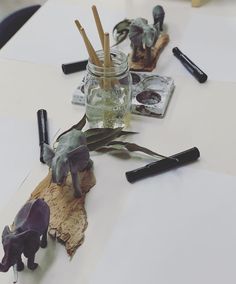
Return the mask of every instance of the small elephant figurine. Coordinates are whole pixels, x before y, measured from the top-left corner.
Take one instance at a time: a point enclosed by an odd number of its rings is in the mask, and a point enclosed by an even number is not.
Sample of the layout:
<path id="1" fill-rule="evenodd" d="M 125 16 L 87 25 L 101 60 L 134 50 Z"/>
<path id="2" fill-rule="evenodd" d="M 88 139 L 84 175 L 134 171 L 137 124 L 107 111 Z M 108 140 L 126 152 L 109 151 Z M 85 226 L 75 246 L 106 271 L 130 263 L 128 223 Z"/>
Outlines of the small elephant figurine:
<path id="1" fill-rule="evenodd" d="M 47 245 L 47 233 L 49 222 L 50 214 L 50 210 L 46 202 L 42 199 L 38 199 L 31 201 L 27 202 L 20 210 L 16 216 L 14 220 L 13 226 L 13 230 L 10 229 L 9 226 L 5 226 L 2 235 L 2 242 L 5 254 L 0 265 L 0 272 L 7 272 L 11 266 L 17 265 L 17 271 L 20 271 L 24 269 L 24 263 L 22 262 L 21 255 L 23 254 L 28 259 L 27 264 L 28 268 L 32 270 L 37 268 L 38 264 L 34 262 L 36 252 L 38 251 L 39 247 L 45 248 Z M 40 241 L 41 235 L 42 237 Z"/>
<path id="2" fill-rule="evenodd" d="M 52 181 L 59 185 L 63 184 L 70 170 L 74 191 L 74 196 L 79 199 L 82 195 L 78 175 L 78 173 L 91 168 L 93 163 L 90 157 L 89 151 L 86 145 L 86 138 L 83 132 L 75 129 L 73 129 L 68 132 L 64 134 L 59 138 L 58 145 L 55 151 L 48 145 L 44 144 L 43 158 L 46 163 L 52 170 Z"/>
<path id="3" fill-rule="evenodd" d="M 154 26 L 157 28 L 155 29 L 160 29 L 160 31 L 163 31 L 163 26 L 165 14 L 165 12 L 162 6 L 158 5 L 154 7 L 152 13 L 153 14 Z"/>
<path id="4" fill-rule="evenodd" d="M 132 61 L 136 62 L 140 60 L 139 55 L 139 51 L 144 52 L 145 50 L 145 61 L 147 65 L 151 62 L 152 58 L 151 57 L 151 49 L 155 44 L 159 36 L 159 32 L 153 25 L 149 25 L 147 20 L 143 18 L 137 18 L 132 21 L 130 27 L 129 33 L 129 37 L 131 42 L 131 46 L 133 50 Z"/>

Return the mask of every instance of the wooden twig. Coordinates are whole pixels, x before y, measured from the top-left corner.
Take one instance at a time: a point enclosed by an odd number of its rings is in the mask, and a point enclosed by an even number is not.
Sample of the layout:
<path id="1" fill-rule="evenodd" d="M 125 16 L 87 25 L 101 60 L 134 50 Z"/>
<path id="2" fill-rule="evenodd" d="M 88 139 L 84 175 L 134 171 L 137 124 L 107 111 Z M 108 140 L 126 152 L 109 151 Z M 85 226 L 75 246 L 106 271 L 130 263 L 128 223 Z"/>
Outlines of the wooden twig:
<path id="1" fill-rule="evenodd" d="M 93 13 L 97 28 L 101 43 L 101 44 L 104 51 L 104 32 L 100 19 L 97 9 L 95 5 L 93 5 L 92 8 Z"/>
<path id="2" fill-rule="evenodd" d="M 100 67 L 102 67 L 102 64 L 97 55 L 96 52 L 93 47 L 87 36 L 85 31 L 78 20 L 75 20 L 75 23 L 83 39 L 88 53 L 90 58 L 91 58 L 92 63 Z"/>

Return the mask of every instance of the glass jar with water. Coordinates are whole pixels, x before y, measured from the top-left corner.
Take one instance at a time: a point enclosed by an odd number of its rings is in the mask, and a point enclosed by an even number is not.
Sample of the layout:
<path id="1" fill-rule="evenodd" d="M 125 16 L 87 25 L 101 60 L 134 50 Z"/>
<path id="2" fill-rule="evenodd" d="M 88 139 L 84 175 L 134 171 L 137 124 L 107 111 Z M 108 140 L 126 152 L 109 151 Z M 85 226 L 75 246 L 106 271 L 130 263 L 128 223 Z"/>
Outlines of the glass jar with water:
<path id="1" fill-rule="evenodd" d="M 108 128 L 125 127 L 129 126 L 131 106 L 131 76 L 129 70 L 127 57 L 123 52 L 116 50 L 111 50 L 111 67 L 100 67 L 94 64 L 89 59 L 87 67 L 87 72 L 88 72 L 85 85 L 86 116 L 89 123 L 90 128 Z M 104 55 L 103 51 L 98 51 L 97 55 L 102 63 L 104 60 Z"/>

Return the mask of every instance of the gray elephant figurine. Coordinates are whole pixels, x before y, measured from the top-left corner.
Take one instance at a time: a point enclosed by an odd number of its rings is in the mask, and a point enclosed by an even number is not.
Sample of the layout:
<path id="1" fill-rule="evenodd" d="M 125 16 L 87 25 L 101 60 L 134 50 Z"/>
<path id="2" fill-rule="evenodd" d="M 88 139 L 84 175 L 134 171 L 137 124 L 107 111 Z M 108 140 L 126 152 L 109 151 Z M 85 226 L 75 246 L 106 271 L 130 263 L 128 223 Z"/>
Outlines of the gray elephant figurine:
<path id="1" fill-rule="evenodd" d="M 48 145 L 44 144 L 43 158 L 46 163 L 52 170 L 52 181 L 59 185 L 63 184 L 70 170 L 74 191 L 74 196 L 79 199 L 82 195 L 79 180 L 78 173 L 91 168 L 93 163 L 90 157 L 89 151 L 86 145 L 86 138 L 83 132 L 75 129 L 73 129 L 61 136 L 58 141 L 58 145 L 55 151 Z"/>
<path id="2" fill-rule="evenodd" d="M 135 62 L 140 61 L 139 52 L 144 52 L 146 65 L 147 65 L 151 62 L 152 58 L 151 49 L 155 44 L 159 36 L 159 33 L 153 25 L 149 25 L 147 20 L 143 18 L 137 18 L 131 22 L 129 33 L 129 37 L 131 42 L 131 47 L 133 51 L 132 57 L 132 61 Z"/>
<path id="3" fill-rule="evenodd" d="M 21 255 L 23 254 L 28 259 L 27 264 L 29 269 L 33 270 L 39 265 L 34 262 L 36 252 L 38 251 L 39 247 L 45 248 L 47 245 L 47 233 L 49 222 L 50 210 L 46 202 L 42 199 L 39 199 L 27 202 L 20 210 L 14 220 L 13 227 L 12 231 L 7 225 L 4 229 L 2 235 L 2 242 L 5 254 L 0 265 L 0 272 L 7 272 L 11 266 L 16 265 L 18 271 L 24 270 L 24 263 L 22 262 Z M 42 237 L 40 241 L 41 235 Z"/>
<path id="4" fill-rule="evenodd" d="M 165 14 L 165 12 L 162 6 L 158 5 L 154 7 L 152 13 L 153 14 L 154 26 L 157 28 L 155 29 L 160 29 L 160 31 L 163 31 L 163 26 Z"/>

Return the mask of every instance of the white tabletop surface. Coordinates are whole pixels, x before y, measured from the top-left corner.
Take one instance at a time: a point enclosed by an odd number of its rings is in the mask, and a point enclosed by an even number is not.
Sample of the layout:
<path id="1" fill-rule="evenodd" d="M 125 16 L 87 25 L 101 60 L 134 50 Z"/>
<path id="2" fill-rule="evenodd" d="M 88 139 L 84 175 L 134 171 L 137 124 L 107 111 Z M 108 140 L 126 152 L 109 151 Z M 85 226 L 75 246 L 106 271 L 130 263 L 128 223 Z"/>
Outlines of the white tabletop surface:
<path id="1" fill-rule="evenodd" d="M 212 0 L 200 8 L 191 8 L 190 1 L 159 1 L 166 11 L 166 21 L 171 40 L 169 45 L 164 51 L 155 71 L 174 78 L 176 87 L 165 117 L 161 119 L 132 115 L 131 125 L 130 129 L 140 133 L 126 139 L 166 155 L 171 155 L 197 145 L 201 153 L 201 157 L 199 161 L 188 166 L 165 174 L 147 179 L 131 185 L 125 179 L 125 172 L 148 163 L 151 159 L 136 156 L 128 160 L 121 160 L 112 155 L 91 153 L 94 162 L 97 184 L 87 196 L 86 203 L 89 224 L 85 234 L 84 244 L 78 249 L 72 260 L 69 259 L 62 245 L 50 240 L 48 248 L 37 253 L 36 259 L 40 266 L 34 273 L 27 269 L 19 274 L 19 283 L 25 284 L 64 283 L 102 284 L 115 283 L 144 283 L 179 284 L 200 283 L 207 284 L 236 283 L 235 269 L 236 237 L 235 221 L 236 181 L 236 152 L 235 111 L 236 75 L 231 72 L 234 61 L 232 49 L 235 45 L 235 33 L 236 3 L 232 0 Z M 34 121 L 36 126 L 36 111 L 41 108 L 47 109 L 50 120 L 62 131 L 79 121 L 84 113 L 84 106 L 71 105 L 72 94 L 83 77 L 84 72 L 67 75 L 63 74 L 60 67 L 62 63 L 83 59 L 86 55 L 80 36 L 74 27 L 73 20 L 79 18 L 93 38 L 95 47 L 99 43 L 95 36 L 95 25 L 91 16 L 90 6 L 96 3 L 106 30 L 112 29 L 114 23 L 126 17 L 131 18 L 142 16 L 151 20 L 151 10 L 157 1 L 102 1 L 58 0 L 49 0 L 0 52 L 0 81 L 1 91 L 0 120 L 11 118 L 17 122 Z M 48 172 L 48 167 L 34 160 L 29 169 L 29 175 L 16 189 L 12 189 L 13 195 L 0 208 L 0 229 L 11 223 L 17 211 L 25 202 L 34 188 Z M 177 45 L 204 70 L 209 74 L 209 80 L 204 84 L 200 84 L 186 71 L 172 54 L 171 49 Z M 12 283 L 12 273 L 0 273 L 0 284 Z M 217 20 L 221 20 L 222 28 L 215 54 L 212 45 L 217 39 Z M 224 67 L 222 57 L 228 62 L 229 70 Z M 14 160 L 18 157 L 12 157 L 11 149 L 7 149 L 10 158 Z M 2 184 L 7 184 L 6 177 L 2 176 Z M 209 25 L 205 27 L 207 16 L 210 20 Z M 196 38 L 191 34 L 190 26 L 194 31 Z M 16 137 L 16 143 L 20 143 L 20 137 Z M 127 45 L 123 44 L 121 48 L 128 49 Z M 203 31 L 209 32 L 209 39 Z M 195 25 L 200 18 L 199 27 Z M 233 37 L 228 41 L 231 31 Z M 5 167 L 2 159 L 1 168 Z M 34 154 L 38 156 L 38 148 Z M 140 254 L 136 253 L 140 247 Z"/>

